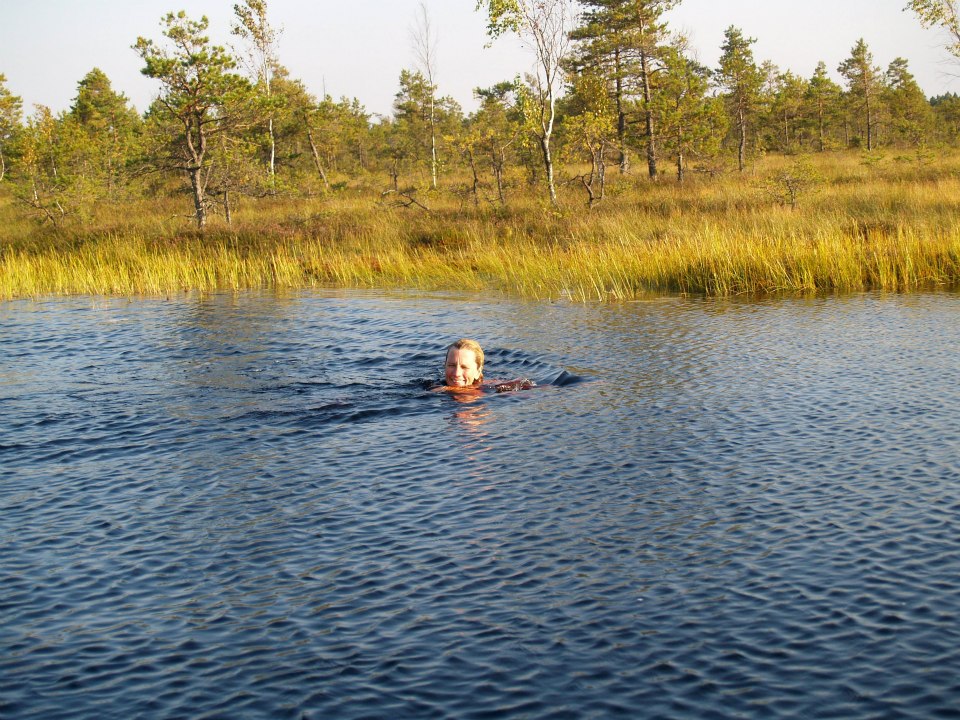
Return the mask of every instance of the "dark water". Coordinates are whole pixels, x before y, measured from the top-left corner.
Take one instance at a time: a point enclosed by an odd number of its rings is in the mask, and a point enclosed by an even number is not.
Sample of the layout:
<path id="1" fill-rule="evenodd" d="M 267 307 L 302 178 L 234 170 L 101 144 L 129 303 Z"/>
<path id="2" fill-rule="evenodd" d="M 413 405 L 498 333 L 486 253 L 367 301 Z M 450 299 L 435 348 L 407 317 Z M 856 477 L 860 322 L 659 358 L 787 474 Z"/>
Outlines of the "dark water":
<path id="1" fill-rule="evenodd" d="M 0 304 L 0 718 L 258 718 L 959 717 L 960 694 L 960 295 L 737 302 L 668 299 L 616 306 L 526 303 L 441 296 L 340 293 L 279 297 L 254 295 L 133 301 L 76 299 Z M 531 376 L 541 387 L 464 402 L 423 388 L 440 374 L 443 345 L 461 335 L 475 336 L 488 348 L 488 377 Z"/>

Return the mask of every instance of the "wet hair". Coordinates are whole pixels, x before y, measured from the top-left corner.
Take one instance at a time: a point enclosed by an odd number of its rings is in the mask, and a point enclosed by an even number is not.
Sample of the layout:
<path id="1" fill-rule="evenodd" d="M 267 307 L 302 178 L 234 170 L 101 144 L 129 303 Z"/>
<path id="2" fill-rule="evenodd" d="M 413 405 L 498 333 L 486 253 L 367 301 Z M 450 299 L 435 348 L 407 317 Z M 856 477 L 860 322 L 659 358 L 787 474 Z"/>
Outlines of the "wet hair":
<path id="1" fill-rule="evenodd" d="M 445 362 L 451 350 L 458 350 L 462 349 L 472 351 L 475 355 L 480 375 L 478 380 L 482 380 L 483 376 L 484 357 L 484 353 L 479 343 L 474 340 L 466 338 L 461 338 L 448 346 L 445 355 Z"/>

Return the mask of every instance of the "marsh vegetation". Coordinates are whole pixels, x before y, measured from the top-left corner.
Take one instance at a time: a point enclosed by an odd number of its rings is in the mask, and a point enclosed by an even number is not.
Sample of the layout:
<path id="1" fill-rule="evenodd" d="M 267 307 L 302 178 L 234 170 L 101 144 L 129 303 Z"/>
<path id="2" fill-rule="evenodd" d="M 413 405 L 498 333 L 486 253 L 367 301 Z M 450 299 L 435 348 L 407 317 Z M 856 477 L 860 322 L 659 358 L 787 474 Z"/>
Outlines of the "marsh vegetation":
<path id="1" fill-rule="evenodd" d="M 279 63 L 277 40 L 263 0 L 236 5 L 234 32 L 246 44 L 247 64 L 206 37 L 208 21 L 170 12 L 163 20 L 163 38 L 137 38 L 133 47 L 160 93 L 144 114 L 138 114 L 98 68 L 82 77 L 72 108 L 59 114 L 41 106 L 25 119 L 21 101 L 0 83 L 0 298 L 59 293 L 165 293 L 190 290 L 327 286 L 449 288 L 503 292 L 538 298 L 626 299 L 659 292 L 712 294 L 845 292 L 871 289 L 895 291 L 956 285 L 958 281 L 959 97 L 925 98 L 902 57 L 881 70 L 862 38 L 836 70 L 846 86 L 833 82 L 824 63 L 807 79 L 753 58 L 752 40 L 732 25 L 726 32 L 719 68 L 702 67 L 662 18 L 675 0 L 479 3 L 489 16 L 491 36 L 516 31 L 539 50 L 536 73 L 475 91 L 480 106 L 468 115 L 435 85 L 434 35 L 424 6 L 414 36 L 416 67 L 401 71 L 392 117 L 373 118 L 356 99 L 316 98 Z M 923 3 L 913 3 L 922 22 L 945 23 Z"/>
<path id="2" fill-rule="evenodd" d="M 774 192 L 796 161 L 774 156 L 757 163 L 755 172 L 656 184 L 630 177 L 612 179 L 605 202 L 587 211 L 576 183 L 559 186 L 561 209 L 555 209 L 531 187 L 505 208 L 490 200 L 475 204 L 453 189 L 418 193 L 421 204 L 411 206 L 362 186 L 310 197 L 274 196 L 239 202 L 229 223 L 216 216 L 201 233 L 181 213 L 178 198 L 97 205 L 82 223 L 42 227 L 19 213 L 9 192 L 0 196 L 0 218 L 5 236 L 0 254 L 0 296 L 7 298 L 48 294 L 149 294 L 196 290 L 332 286 L 486 290 L 535 298 L 628 299 L 658 292 L 713 294 L 846 292 L 870 289 L 896 291 L 954 286 L 960 278 L 960 156 L 922 166 L 890 158 L 866 164 L 859 154 L 832 154 L 816 158 L 816 179 L 790 203 Z"/>

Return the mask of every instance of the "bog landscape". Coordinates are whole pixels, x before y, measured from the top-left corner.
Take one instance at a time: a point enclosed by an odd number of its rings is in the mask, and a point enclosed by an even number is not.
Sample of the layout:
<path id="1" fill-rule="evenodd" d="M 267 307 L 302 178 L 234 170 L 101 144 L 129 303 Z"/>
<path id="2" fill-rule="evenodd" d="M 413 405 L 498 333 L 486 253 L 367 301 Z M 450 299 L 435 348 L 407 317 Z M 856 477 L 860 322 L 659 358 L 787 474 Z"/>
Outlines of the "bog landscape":
<path id="1" fill-rule="evenodd" d="M 754 56 L 754 39 L 728 26 L 717 66 L 704 67 L 664 18 L 673 0 L 491 0 L 478 5 L 491 37 L 519 33 L 536 64 L 531 72 L 476 91 L 477 108 L 465 113 L 436 83 L 435 32 L 425 4 L 415 18 L 415 66 L 401 70 L 392 114 L 375 117 L 355 98 L 318 97 L 287 71 L 265 0 L 246 0 L 233 8 L 234 50 L 209 40 L 207 19 L 171 12 L 154 35 L 126 39 L 130 57 L 156 85 L 156 99 L 141 114 L 98 68 L 81 75 L 68 110 L 31 109 L 0 83 L 0 717 L 87 720 L 147 718 L 523 719 L 594 718 L 951 718 L 960 709 L 960 214 L 960 96 L 925 97 L 904 58 L 875 61 L 868 43 L 851 34 L 848 57 L 803 78 Z M 914 0 L 901 19 L 960 35 L 955 2 Z M 297 12 L 331 13 L 331 4 L 307 2 Z M 147 3 L 114 3 L 124 13 Z"/>
<path id="2" fill-rule="evenodd" d="M 733 25 L 727 29 L 718 68 L 700 65 L 661 16 L 673 3 L 588 2 L 578 9 L 560 1 L 540 3 L 481 2 L 491 37 L 517 31 L 534 49 L 537 70 L 476 91 L 480 107 L 467 114 L 435 84 L 435 31 L 423 6 L 413 36 L 415 67 L 401 70 L 392 117 L 373 118 L 355 98 L 316 97 L 287 71 L 264 1 L 236 6 L 233 28 L 241 50 L 228 51 L 207 38 L 208 20 L 170 12 L 155 36 L 129 39 L 145 74 L 156 80 L 157 100 L 140 115 L 98 68 L 79 79 L 72 107 L 57 114 L 41 106 L 29 113 L 0 80 L 0 298 L 64 294 L 139 294 L 263 288 L 341 287 L 490 290 L 533 298 L 628 299 L 661 292 L 718 295 L 930 289 L 955 286 L 960 276 L 960 227 L 958 221 L 960 97 L 925 97 L 902 57 L 880 68 L 865 41 L 851 36 L 850 55 L 835 69 L 820 63 L 812 77 L 800 77 L 753 56 L 753 40 Z M 915 1 L 910 20 L 957 31 L 939 3 Z"/>

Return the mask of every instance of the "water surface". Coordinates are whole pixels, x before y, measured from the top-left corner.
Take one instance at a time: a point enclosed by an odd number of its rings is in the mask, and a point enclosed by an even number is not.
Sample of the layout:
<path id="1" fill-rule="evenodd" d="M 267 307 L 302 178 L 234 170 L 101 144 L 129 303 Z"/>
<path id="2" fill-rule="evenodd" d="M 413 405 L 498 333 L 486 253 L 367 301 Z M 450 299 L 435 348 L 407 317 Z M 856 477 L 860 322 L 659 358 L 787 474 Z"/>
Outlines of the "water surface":
<path id="1" fill-rule="evenodd" d="M 746 302 L 672 299 L 617 305 L 546 304 L 445 295 L 333 292 L 286 296 L 250 294 L 156 299 L 64 299 L 0 303 L 0 717 L 94 718 L 165 717 L 553 717 L 957 717 L 960 713 L 960 333 L 960 296 L 950 294 Z M 532 377 L 540 387 L 466 402 L 425 388 L 440 371 L 444 344 L 462 335 L 477 337 L 488 351 L 487 377 Z"/>

